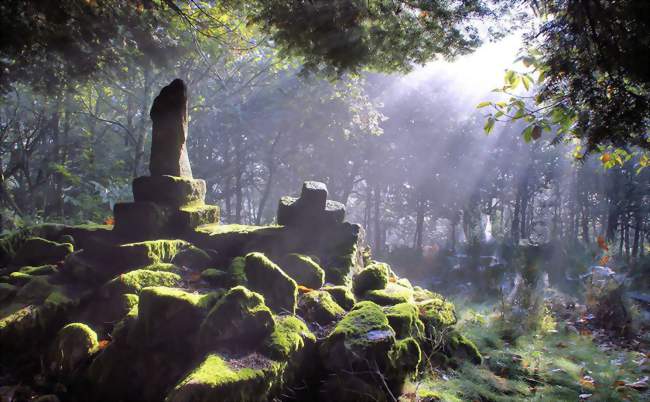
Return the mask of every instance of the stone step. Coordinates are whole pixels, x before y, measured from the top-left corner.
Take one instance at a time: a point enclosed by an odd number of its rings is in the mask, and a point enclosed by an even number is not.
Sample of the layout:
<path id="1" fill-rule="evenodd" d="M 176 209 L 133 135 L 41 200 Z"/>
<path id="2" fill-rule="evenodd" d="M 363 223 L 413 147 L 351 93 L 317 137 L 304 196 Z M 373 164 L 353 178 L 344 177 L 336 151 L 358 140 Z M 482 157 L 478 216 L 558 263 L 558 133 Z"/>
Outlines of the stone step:
<path id="1" fill-rule="evenodd" d="M 206 191 L 206 184 L 204 180 L 185 177 L 181 177 L 165 175 L 159 176 L 144 176 L 134 179 L 133 184 L 133 193 L 135 202 L 151 202 L 178 207 L 191 204 L 203 204 L 205 199 Z"/>

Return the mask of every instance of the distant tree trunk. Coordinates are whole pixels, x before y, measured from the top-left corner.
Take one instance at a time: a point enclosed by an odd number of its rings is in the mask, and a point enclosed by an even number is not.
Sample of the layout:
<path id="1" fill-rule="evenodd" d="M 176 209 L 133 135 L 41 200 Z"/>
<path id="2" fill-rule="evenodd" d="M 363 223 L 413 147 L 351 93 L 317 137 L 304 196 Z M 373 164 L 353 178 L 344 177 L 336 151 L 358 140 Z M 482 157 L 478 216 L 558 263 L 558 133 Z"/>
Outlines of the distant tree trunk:
<path id="1" fill-rule="evenodd" d="M 225 217 L 224 221 L 227 223 L 231 223 L 232 211 L 231 197 L 232 193 L 232 174 L 229 173 L 233 171 L 232 166 L 233 164 L 231 156 L 231 151 L 229 138 L 230 136 L 226 135 L 226 138 L 224 150 L 224 170 L 226 173 L 224 179 L 224 184 L 223 195 L 225 207 Z"/>
<path id="2" fill-rule="evenodd" d="M 514 210 L 512 215 L 511 228 L 511 234 L 515 245 L 518 244 L 520 239 L 519 230 L 520 201 L 519 193 L 517 193 L 515 200 Z"/>
<path id="3" fill-rule="evenodd" d="M 527 211 L 529 199 L 524 189 L 521 195 L 521 202 L 520 209 L 521 207 L 520 230 L 520 237 L 526 239 L 524 238 L 528 238 L 527 225 L 526 226 L 527 218 Z"/>
<path id="4" fill-rule="evenodd" d="M 587 244 L 591 243 L 590 242 L 589 231 L 589 227 L 588 222 L 589 224 L 588 208 L 587 206 L 583 206 L 582 211 L 582 217 L 581 221 L 582 225 L 582 233 L 583 241 Z"/>
<path id="5" fill-rule="evenodd" d="M 381 191 L 379 186 L 377 183 L 374 187 L 374 233 L 375 237 L 374 246 L 375 252 L 377 255 L 381 255 L 382 246 L 381 241 L 380 212 Z"/>
<path id="6" fill-rule="evenodd" d="M 149 119 L 149 110 L 151 102 L 152 76 L 151 66 L 149 63 L 145 63 L 143 67 L 143 79 L 144 79 L 141 108 L 141 113 L 137 128 L 135 131 L 136 138 L 135 151 L 132 171 L 132 175 L 134 178 L 140 175 L 144 170 L 142 167 L 145 154 L 147 135 L 148 137 L 147 123 Z"/>
<path id="7" fill-rule="evenodd" d="M 414 241 L 414 248 L 419 251 L 422 252 L 423 236 L 424 217 L 425 209 L 425 200 L 422 200 L 418 194 L 418 198 L 416 201 L 416 227 Z"/>
<path id="8" fill-rule="evenodd" d="M 642 230 L 640 236 L 640 252 L 639 254 L 642 258 L 645 254 L 645 242 L 647 226 L 648 224 L 646 220 L 642 225 Z"/>
<path id="9" fill-rule="evenodd" d="M 630 239 L 629 234 L 630 230 L 629 219 L 629 214 L 625 214 L 625 221 L 624 230 L 625 236 L 624 240 L 625 242 L 624 246 L 625 250 L 625 258 L 629 260 L 630 245 L 629 243 Z"/>
<path id="10" fill-rule="evenodd" d="M 621 215 L 620 218 L 620 230 L 619 234 L 620 238 L 619 243 L 619 248 L 618 252 L 619 256 L 623 256 L 624 233 L 625 224 L 623 215 Z"/>
<path id="11" fill-rule="evenodd" d="M 642 220 L 640 212 L 637 210 L 635 213 L 635 222 L 634 235 L 632 247 L 632 251 L 631 255 L 636 258 L 638 255 L 639 247 L 640 233 L 642 226 Z"/>
<path id="12" fill-rule="evenodd" d="M 268 175 L 260 200 L 257 210 L 257 214 L 255 222 L 256 225 L 260 225 L 265 206 L 270 194 L 276 168 L 275 159 L 275 149 L 279 140 L 281 135 L 281 131 L 278 131 L 271 145 L 270 149 L 268 153 L 267 162 Z"/>
<path id="13" fill-rule="evenodd" d="M 363 225 L 366 230 L 370 230 L 370 222 L 372 206 L 372 189 L 370 185 L 366 182 L 366 198 L 364 212 L 364 218 Z"/>

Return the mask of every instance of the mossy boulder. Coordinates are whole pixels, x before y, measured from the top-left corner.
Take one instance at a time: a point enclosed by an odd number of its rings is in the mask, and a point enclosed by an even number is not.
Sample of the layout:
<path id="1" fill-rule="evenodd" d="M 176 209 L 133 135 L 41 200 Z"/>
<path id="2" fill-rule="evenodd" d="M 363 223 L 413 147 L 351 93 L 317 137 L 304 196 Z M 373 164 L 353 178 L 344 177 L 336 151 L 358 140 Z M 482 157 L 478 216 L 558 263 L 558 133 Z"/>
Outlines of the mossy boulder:
<path id="1" fill-rule="evenodd" d="M 18 291 L 15 297 L 16 301 L 27 304 L 40 304 L 55 290 L 55 286 L 50 283 L 46 277 L 38 277 L 33 277 L 23 286 Z"/>
<path id="2" fill-rule="evenodd" d="M 398 339 L 401 339 L 409 337 L 420 338 L 424 335 L 424 325 L 419 318 L 419 312 L 417 306 L 412 303 L 402 303 L 383 308 L 390 325 L 395 332 Z"/>
<path id="3" fill-rule="evenodd" d="M 287 312 L 291 314 L 295 313 L 297 301 L 297 283 L 287 275 L 280 267 L 275 264 L 262 253 L 254 252 L 246 255 L 244 269 L 246 276 L 248 285 L 250 289 L 263 295 L 266 303 L 275 313 Z"/>
<path id="4" fill-rule="evenodd" d="M 234 350 L 241 349 L 248 350 L 257 346 L 269 335 L 273 332 L 275 324 L 273 316 L 269 308 L 264 304 L 264 297 L 241 286 L 237 286 L 229 290 L 216 304 L 210 311 L 201 325 L 199 333 L 199 342 L 204 349 L 211 350 L 227 349 Z"/>
<path id="5" fill-rule="evenodd" d="M 440 295 L 434 294 L 431 292 L 433 297 L 416 303 L 421 321 L 424 323 L 426 331 L 430 336 L 433 329 L 438 330 L 454 325 L 457 321 L 454 305 L 450 302 L 449 302 Z"/>
<path id="6" fill-rule="evenodd" d="M 203 316 L 203 311 L 200 304 L 202 296 L 198 294 L 189 293 L 179 289 L 158 286 L 145 288 L 139 293 L 138 318 L 135 327 L 135 334 L 140 343 L 150 348 L 162 345 L 187 345 L 200 326 Z"/>
<path id="7" fill-rule="evenodd" d="M 141 290 L 147 287 L 158 286 L 173 287 L 178 285 L 182 278 L 177 274 L 165 271 L 155 271 L 143 269 L 136 270 L 121 274 L 107 283 L 102 288 L 102 292 L 103 296 L 108 297 L 121 294 L 139 294 Z"/>
<path id="8" fill-rule="evenodd" d="M 363 300 L 368 300 L 383 306 L 394 305 L 404 303 L 408 303 L 413 301 L 413 292 L 412 290 L 394 283 L 388 283 L 385 289 L 376 289 L 365 292 L 360 298 Z"/>
<path id="9" fill-rule="evenodd" d="M 321 290 L 326 292 L 330 294 L 336 303 L 344 309 L 347 310 L 351 310 L 356 302 L 354 295 L 348 287 L 340 285 L 334 285 L 332 286 L 324 286 Z"/>
<path id="10" fill-rule="evenodd" d="M 308 256 L 295 253 L 291 253 L 284 257 L 282 261 L 282 268 L 289 276 L 295 280 L 297 284 L 313 289 L 318 289 L 322 287 L 324 283 L 325 273 L 318 263 Z"/>
<path id="11" fill-rule="evenodd" d="M 245 273 L 245 269 L 246 261 L 245 257 L 240 256 L 232 259 L 232 260 L 228 267 L 228 272 L 231 276 L 231 280 L 238 285 L 243 285 L 245 286 L 247 282 L 247 278 Z"/>
<path id="12" fill-rule="evenodd" d="M 0 302 L 3 302 L 14 297 L 16 293 L 18 288 L 15 286 L 8 283 L 0 283 Z"/>
<path id="13" fill-rule="evenodd" d="M 27 239 L 17 251 L 12 263 L 18 266 L 37 265 L 55 263 L 62 261 L 70 254 L 72 253 L 74 248 L 72 244 L 66 243 L 59 243 L 38 237 L 33 237 Z"/>
<path id="14" fill-rule="evenodd" d="M 470 361 L 475 364 L 481 364 L 482 360 L 482 357 L 476 345 L 469 339 L 462 334 L 455 330 L 451 330 L 448 334 L 445 341 L 444 352 L 459 362 L 466 361 Z"/>
<path id="15" fill-rule="evenodd" d="M 26 273 L 20 272 L 16 271 L 18 272 L 12 272 L 7 278 L 7 282 L 16 286 L 22 286 L 26 284 L 34 278 L 32 275 Z"/>
<path id="16" fill-rule="evenodd" d="M 298 313 L 307 321 L 311 323 L 315 322 L 321 325 L 325 325 L 334 321 L 345 315 L 345 310 L 336 303 L 330 294 L 324 291 L 310 291 L 310 292 L 302 294 L 300 296 L 298 304 Z"/>
<path id="17" fill-rule="evenodd" d="M 360 295 L 370 290 L 375 290 L 384 289 L 388 283 L 389 277 L 389 270 L 385 264 L 372 264 L 361 271 L 353 278 L 353 289 L 355 294 Z"/>
<path id="18" fill-rule="evenodd" d="M 285 361 L 292 360 L 296 354 L 306 348 L 313 346 L 316 342 L 316 338 L 303 321 L 295 316 L 279 316 L 275 318 L 276 323 L 273 332 L 265 339 L 262 350 L 264 354 L 273 359 L 279 361 Z"/>
<path id="19" fill-rule="evenodd" d="M 279 381 L 281 377 L 282 365 L 276 362 L 258 355 L 254 355 L 237 360 L 227 359 L 217 354 L 209 354 L 198 367 L 176 385 L 164 400 L 168 402 L 209 402 L 213 401 L 234 402 L 250 402 L 267 400 L 273 388 Z"/>
<path id="20" fill-rule="evenodd" d="M 63 327 L 58 333 L 50 349 L 47 366 L 48 371 L 52 374 L 58 377 L 68 377 L 76 374 L 80 374 L 80 371 L 89 360 L 98 347 L 98 340 L 97 335 L 88 325 L 81 323 L 72 323 Z"/>
<path id="21" fill-rule="evenodd" d="M 109 250 L 108 253 L 116 263 L 121 265 L 124 270 L 132 269 L 158 263 L 170 263 L 175 256 L 181 251 L 191 246 L 186 241 L 180 240 L 152 240 L 133 243 L 128 243 L 116 246 Z"/>
<path id="22" fill-rule="evenodd" d="M 172 263 L 178 266 L 188 267 L 193 269 L 200 270 L 207 268 L 211 264 L 212 260 L 209 254 L 205 251 L 197 247 L 191 245 L 177 253 L 172 259 Z"/>
<path id="23" fill-rule="evenodd" d="M 222 287 L 227 287 L 236 285 L 231 282 L 231 276 L 228 272 L 213 268 L 209 268 L 201 271 L 201 279 L 213 286 Z"/>
<path id="24" fill-rule="evenodd" d="M 58 272 L 56 265 L 42 265 L 40 266 L 27 266 L 20 268 L 18 272 L 21 272 L 30 275 L 38 276 L 42 276 L 54 274 Z"/>
<path id="25" fill-rule="evenodd" d="M 389 324 L 388 320 L 381 307 L 372 302 L 365 301 L 356 304 L 354 308 L 340 321 L 320 346 L 321 358 L 325 367 L 332 371 L 346 370 L 361 371 L 367 370 L 369 364 L 377 364 L 380 370 L 387 368 L 389 363 L 388 354 L 396 342 L 395 333 Z"/>

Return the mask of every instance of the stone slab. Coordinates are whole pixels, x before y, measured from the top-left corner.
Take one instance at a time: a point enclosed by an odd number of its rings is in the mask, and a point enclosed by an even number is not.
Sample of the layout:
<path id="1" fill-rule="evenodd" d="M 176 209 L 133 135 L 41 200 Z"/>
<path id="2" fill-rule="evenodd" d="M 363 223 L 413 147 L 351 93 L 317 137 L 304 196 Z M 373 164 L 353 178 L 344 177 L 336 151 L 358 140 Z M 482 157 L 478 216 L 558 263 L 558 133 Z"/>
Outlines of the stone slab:
<path id="1" fill-rule="evenodd" d="M 204 180 L 192 178 L 164 175 L 158 176 L 145 176 L 139 177 L 133 180 L 133 193 L 135 202 L 155 202 L 160 204 L 178 207 L 191 204 L 195 205 L 204 203 L 206 192 L 206 184 Z"/>

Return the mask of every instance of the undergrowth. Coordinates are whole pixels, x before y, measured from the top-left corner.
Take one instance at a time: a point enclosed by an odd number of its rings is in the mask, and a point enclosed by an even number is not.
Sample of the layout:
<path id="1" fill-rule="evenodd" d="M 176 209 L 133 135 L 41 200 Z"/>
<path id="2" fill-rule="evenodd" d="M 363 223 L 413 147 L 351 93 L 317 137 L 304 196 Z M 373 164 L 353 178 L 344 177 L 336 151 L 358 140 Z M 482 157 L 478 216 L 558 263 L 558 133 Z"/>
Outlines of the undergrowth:
<path id="1" fill-rule="evenodd" d="M 480 365 L 464 364 L 456 370 L 437 371 L 425 373 L 419 380 L 407 384 L 400 401 L 493 401 L 497 402 L 518 400 L 527 401 L 646 401 L 650 399 L 647 387 L 642 380 L 647 375 L 648 365 L 644 353 L 621 350 L 607 350 L 598 346 L 589 335 L 582 335 L 566 329 L 563 324 L 554 322 L 549 314 L 545 314 L 544 323 L 539 330 L 522 335 L 510 343 L 503 339 L 503 329 L 494 306 L 487 304 L 478 305 L 457 301 L 456 305 L 459 312 L 458 329 L 477 344 L 484 357 L 484 362 Z"/>

